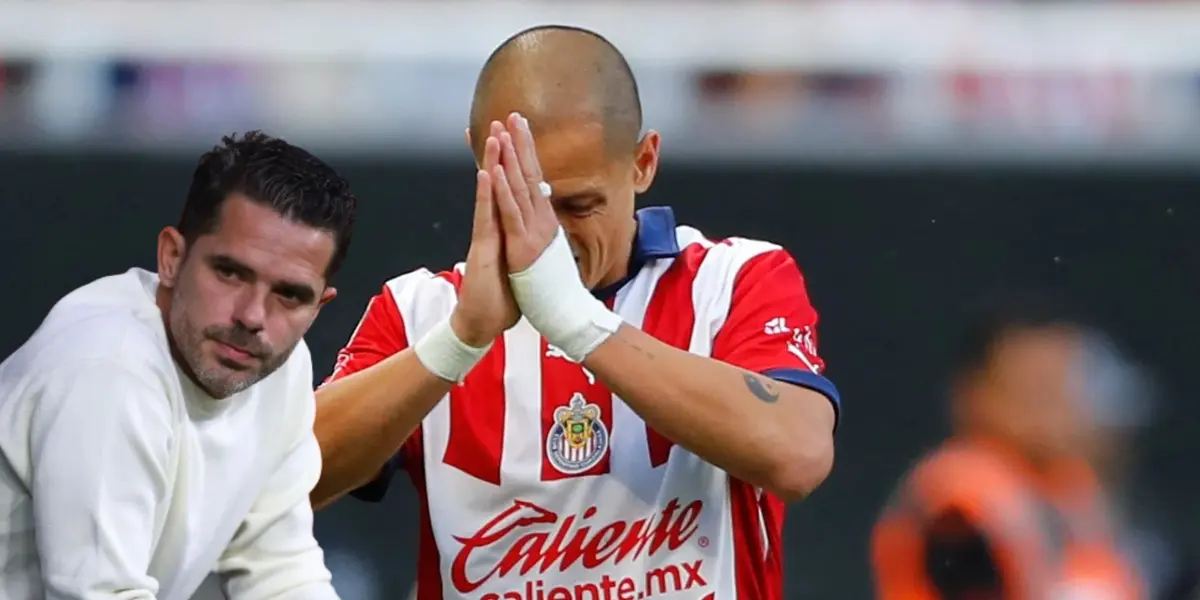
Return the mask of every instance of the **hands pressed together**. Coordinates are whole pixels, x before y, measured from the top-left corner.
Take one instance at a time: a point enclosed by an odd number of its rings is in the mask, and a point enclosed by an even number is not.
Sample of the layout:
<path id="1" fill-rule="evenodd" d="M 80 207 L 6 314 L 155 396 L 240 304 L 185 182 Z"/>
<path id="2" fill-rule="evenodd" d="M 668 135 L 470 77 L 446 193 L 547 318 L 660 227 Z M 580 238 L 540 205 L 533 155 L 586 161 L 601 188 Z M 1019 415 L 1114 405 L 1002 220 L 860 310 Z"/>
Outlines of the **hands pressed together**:
<path id="1" fill-rule="evenodd" d="M 449 341 L 440 341 L 436 352 L 427 347 L 423 361 L 434 373 L 452 380 L 461 380 L 471 365 L 481 357 L 500 334 L 514 326 L 523 315 L 538 332 L 572 359 L 580 363 L 586 355 L 618 329 L 621 319 L 593 297 L 581 280 L 569 245 L 555 213 L 542 174 L 528 120 L 515 112 L 504 123 L 492 122 L 478 173 L 472 237 L 458 303 L 443 334 L 452 333 L 458 346 L 453 360 L 433 356 L 450 352 Z M 456 368 L 439 368 L 439 362 L 455 362 Z"/>
<path id="2" fill-rule="evenodd" d="M 549 199 L 542 195 L 542 174 L 525 117 L 514 113 L 503 123 L 492 121 L 476 179 L 477 183 L 471 242 L 466 261 L 466 271 L 453 320 L 454 331 L 464 343 L 474 347 L 485 347 L 519 320 L 520 313 L 509 283 L 509 273 L 523 270 L 533 263 L 559 231 L 559 225 Z"/>

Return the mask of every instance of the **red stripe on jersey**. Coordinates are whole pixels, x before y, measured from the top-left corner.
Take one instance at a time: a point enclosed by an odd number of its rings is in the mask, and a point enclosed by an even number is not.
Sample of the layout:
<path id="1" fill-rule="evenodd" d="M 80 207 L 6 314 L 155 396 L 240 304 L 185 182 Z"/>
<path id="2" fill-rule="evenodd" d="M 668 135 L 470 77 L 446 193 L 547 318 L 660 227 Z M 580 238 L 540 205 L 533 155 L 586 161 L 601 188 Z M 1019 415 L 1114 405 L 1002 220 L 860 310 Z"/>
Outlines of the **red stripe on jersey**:
<path id="1" fill-rule="evenodd" d="M 735 579 L 737 583 L 737 599 L 783 600 L 781 547 L 785 506 L 782 500 L 747 483 L 731 478 L 729 483 L 735 567 Z"/>
<path id="2" fill-rule="evenodd" d="M 689 348 L 695 321 L 693 298 L 693 282 L 708 250 L 707 245 L 691 244 L 684 249 L 658 281 L 647 307 L 642 328 L 646 333 L 663 342 L 677 348 L 685 350 Z M 656 468 L 668 461 L 673 442 L 647 426 L 648 444 L 651 465 Z"/>
<path id="3" fill-rule="evenodd" d="M 543 337 L 541 341 L 541 373 L 542 403 L 541 408 L 542 438 L 548 442 L 543 445 L 541 477 L 542 481 L 555 481 L 568 478 L 606 474 L 610 472 L 610 436 L 613 428 L 612 407 L 612 392 L 579 364 L 570 361 L 558 350 L 550 346 Z M 583 396 L 585 413 L 593 409 L 598 411 L 600 428 L 588 421 L 581 422 L 571 418 L 571 402 L 577 393 Z M 576 473 L 568 466 L 565 471 L 555 466 L 553 459 L 583 466 L 595 460 L 595 464 Z M 583 431 L 577 432 L 572 443 L 570 429 L 572 425 L 581 426 Z"/>
<path id="4" fill-rule="evenodd" d="M 363 315 L 345 347 L 339 351 L 334 369 L 322 385 L 366 369 L 389 357 L 406 349 L 408 345 L 403 319 L 395 300 L 390 290 L 385 286 L 381 292 L 371 298 Z"/>
<path id="5" fill-rule="evenodd" d="M 420 504 L 419 521 L 417 591 L 417 600 L 442 600 L 443 596 L 440 557 L 440 553 L 433 532 L 426 490 L 424 462 L 421 454 L 416 452 L 409 454 L 404 466 L 414 486 L 420 493 L 418 493 Z"/>
<path id="6" fill-rule="evenodd" d="M 371 298 L 363 315 L 346 345 L 339 351 L 334 369 L 321 385 L 325 385 L 369 368 L 409 347 L 404 320 L 391 290 L 385 285 L 380 293 Z M 421 425 L 400 447 L 399 453 L 404 456 L 415 455 L 420 456 Z"/>
<path id="7" fill-rule="evenodd" d="M 505 399 L 504 387 L 505 353 L 503 336 L 500 336 L 488 353 L 465 378 L 463 383 L 452 387 L 449 396 L 450 425 L 446 450 L 442 459 L 444 463 L 480 480 L 496 485 L 500 484 L 501 461 L 504 441 Z M 457 290 L 461 284 L 461 272 L 440 272 L 438 276 L 451 282 Z"/>

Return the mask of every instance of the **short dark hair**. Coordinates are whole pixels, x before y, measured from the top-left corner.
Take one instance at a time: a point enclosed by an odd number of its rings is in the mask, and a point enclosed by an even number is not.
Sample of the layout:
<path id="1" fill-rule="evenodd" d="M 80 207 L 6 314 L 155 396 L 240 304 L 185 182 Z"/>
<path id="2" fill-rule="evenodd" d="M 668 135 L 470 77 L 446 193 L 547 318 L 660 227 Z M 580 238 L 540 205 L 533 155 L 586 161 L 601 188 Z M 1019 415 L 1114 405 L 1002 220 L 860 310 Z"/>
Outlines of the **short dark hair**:
<path id="1" fill-rule="evenodd" d="M 1092 330 L 1080 313 L 1066 300 L 1055 294 L 1039 291 L 1025 291 L 993 295 L 978 305 L 957 339 L 951 360 L 953 376 L 959 377 L 983 370 L 989 366 L 997 346 L 1006 336 L 1023 331 L 1035 331 L 1053 329 L 1064 329 L 1085 333 Z"/>
<path id="2" fill-rule="evenodd" d="M 268 206 L 284 217 L 334 234 L 335 251 L 325 272 L 326 279 L 332 279 L 342 264 L 350 246 L 355 218 L 357 201 L 346 180 L 327 164 L 303 149 L 258 131 L 250 131 L 240 138 L 235 134 L 223 137 L 220 144 L 201 156 L 193 175 L 184 206 L 177 228 L 189 244 L 216 228 L 223 203 L 233 194 L 240 194 L 252 201 Z"/>

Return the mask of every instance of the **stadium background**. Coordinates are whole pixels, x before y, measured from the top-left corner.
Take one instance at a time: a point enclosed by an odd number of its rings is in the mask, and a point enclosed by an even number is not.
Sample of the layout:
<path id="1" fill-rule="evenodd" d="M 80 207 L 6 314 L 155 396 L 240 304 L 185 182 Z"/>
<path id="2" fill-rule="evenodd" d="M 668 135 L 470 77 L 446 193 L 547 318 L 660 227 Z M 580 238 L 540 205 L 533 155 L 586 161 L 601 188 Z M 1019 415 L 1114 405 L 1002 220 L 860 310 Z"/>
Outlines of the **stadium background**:
<path id="1" fill-rule="evenodd" d="M 1077 297 L 1153 375 L 1157 393 L 1133 404 L 1153 418 L 1140 438 L 1136 505 L 1149 530 L 1162 534 L 1148 554 L 1170 558 L 1200 539 L 1196 385 L 1200 287 L 1200 57 L 1193 4 L 1082 3 L 1057 15 L 1053 4 L 857 5 L 853 3 L 672 3 L 679 25 L 709 45 L 686 44 L 654 27 L 658 4 L 377 3 L 343 12 L 318 1 L 296 10 L 271 3 L 244 3 L 240 43 L 178 35 L 181 19 L 202 32 L 224 9 L 156 11 L 154 2 L 105 8 L 161 33 L 142 36 L 78 3 L 20 2 L 0 5 L 0 280 L 0 355 L 16 349 L 61 294 L 100 275 L 152 264 L 155 233 L 176 218 L 196 156 L 223 134 L 260 127 L 318 151 L 349 176 L 362 202 L 358 231 L 334 301 L 308 335 L 319 377 L 327 373 L 368 299 L 388 277 L 421 265 L 448 265 L 464 253 L 473 180 L 471 158 L 460 145 L 474 74 L 491 48 L 521 27 L 545 21 L 594 25 L 627 51 L 642 85 L 647 125 L 664 132 L 665 165 L 643 204 L 672 204 L 682 220 L 716 236 L 735 234 L 783 242 L 798 258 L 821 316 L 822 351 L 846 401 L 835 472 L 818 494 L 790 511 L 787 535 L 788 598 L 867 599 L 866 541 L 871 523 L 897 476 L 946 431 L 942 400 L 948 345 L 969 304 L 985 294 L 1032 286 L 1056 288 Z M 317 529 L 346 598 L 397 598 L 411 586 L 415 564 L 415 497 L 403 483 L 380 506 L 344 501 L 318 515 Z M 360 35 L 357 54 L 317 33 L 355 31 L 364 18 L 380 25 Z M 454 29 L 443 8 L 453 5 L 489 24 Z M 1100 44 L 1118 22 L 1136 42 Z M 829 34 L 803 44 L 787 41 L 822 30 Z M 317 41 L 301 49 L 287 37 L 306 35 Z M 1188 43 L 1163 42 L 1188 32 Z"/>

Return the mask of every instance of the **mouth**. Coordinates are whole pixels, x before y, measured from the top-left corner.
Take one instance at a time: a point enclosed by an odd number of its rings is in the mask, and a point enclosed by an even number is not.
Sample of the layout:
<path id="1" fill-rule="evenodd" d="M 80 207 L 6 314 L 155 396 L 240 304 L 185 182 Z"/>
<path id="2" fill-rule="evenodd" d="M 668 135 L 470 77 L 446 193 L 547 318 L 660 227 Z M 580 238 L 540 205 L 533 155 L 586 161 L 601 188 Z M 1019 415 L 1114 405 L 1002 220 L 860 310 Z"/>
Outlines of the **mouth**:
<path id="1" fill-rule="evenodd" d="M 221 358 L 231 362 L 244 365 L 252 362 L 258 359 L 257 355 L 244 348 L 217 340 L 212 340 L 216 346 L 217 352 Z"/>

